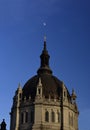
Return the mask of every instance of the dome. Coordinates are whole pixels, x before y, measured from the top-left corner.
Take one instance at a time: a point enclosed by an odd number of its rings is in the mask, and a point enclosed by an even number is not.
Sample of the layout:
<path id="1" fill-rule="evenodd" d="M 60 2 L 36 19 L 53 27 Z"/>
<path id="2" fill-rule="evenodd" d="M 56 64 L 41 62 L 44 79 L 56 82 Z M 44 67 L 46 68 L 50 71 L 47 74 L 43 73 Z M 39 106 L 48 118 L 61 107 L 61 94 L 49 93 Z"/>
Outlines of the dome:
<path id="1" fill-rule="evenodd" d="M 44 98 L 48 98 L 50 97 L 52 99 L 57 98 L 55 99 L 59 99 L 61 95 L 62 92 L 63 82 L 58 79 L 57 77 L 53 76 L 52 71 L 49 66 L 49 59 L 50 57 L 46 48 L 46 41 L 44 41 L 44 48 L 40 57 L 41 59 L 41 65 L 37 72 L 37 75 L 34 76 L 28 80 L 25 84 L 23 88 L 23 99 L 25 96 L 28 100 L 29 97 L 34 100 L 36 96 L 37 87 L 39 80 L 39 78 L 41 78 L 42 88 L 42 96 L 46 97 Z M 67 93 L 67 97 L 71 98 L 70 97 L 70 95 L 66 87 L 65 86 Z"/>
<path id="2" fill-rule="evenodd" d="M 43 90 L 42 94 L 44 94 L 42 95 L 46 97 L 44 98 L 49 98 L 49 96 L 52 98 L 56 98 L 54 97 L 59 98 L 60 97 L 60 93 L 62 90 L 62 82 L 59 80 L 54 76 L 46 74 L 43 74 L 40 76 Z M 35 99 L 36 94 L 37 86 L 39 80 L 39 76 L 37 75 L 33 77 L 29 80 L 27 82 L 24 86 L 23 89 L 23 96 L 26 96 L 28 98 L 30 95 L 32 99 Z"/>

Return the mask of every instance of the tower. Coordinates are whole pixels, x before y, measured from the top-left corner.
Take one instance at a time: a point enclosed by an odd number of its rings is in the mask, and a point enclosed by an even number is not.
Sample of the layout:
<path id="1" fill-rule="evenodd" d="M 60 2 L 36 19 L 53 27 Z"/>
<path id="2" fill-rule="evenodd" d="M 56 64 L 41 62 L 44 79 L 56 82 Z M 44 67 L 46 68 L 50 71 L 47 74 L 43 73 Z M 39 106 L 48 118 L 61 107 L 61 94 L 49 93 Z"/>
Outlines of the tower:
<path id="1" fill-rule="evenodd" d="M 47 50 L 46 44 L 46 40 L 44 40 L 44 46 L 42 52 L 40 56 L 41 61 L 39 69 L 37 70 L 37 74 L 28 80 L 23 87 L 23 88 L 19 85 L 18 89 L 16 90 L 15 95 L 13 99 L 13 104 L 11 110 L 10 117 L 11 115 L 10 130 L 78 130 L 78 116 L 79 114 L 76 102 L 76 95 L 73 89 L 72 94 L 70 94 L 67 88 L 64 83 L 65 82 L 60 81 L 57 77 L 54 76 L 52 71 L 49 65 L 49 61 L 50 57 Z"/>

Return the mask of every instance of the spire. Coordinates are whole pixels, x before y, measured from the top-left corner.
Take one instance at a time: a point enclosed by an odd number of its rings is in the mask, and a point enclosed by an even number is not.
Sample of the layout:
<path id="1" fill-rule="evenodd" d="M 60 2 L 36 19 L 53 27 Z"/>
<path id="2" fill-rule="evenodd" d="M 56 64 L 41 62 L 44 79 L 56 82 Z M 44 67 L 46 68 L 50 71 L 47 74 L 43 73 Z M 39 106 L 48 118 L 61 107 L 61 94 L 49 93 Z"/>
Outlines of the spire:
<path id="1" fill-rule="evenodd" d="M 77 97 L 75 92 L 73 88 L 72 91 L 71 97 L 75 100 L 76 98 Z"/>
<path id="2" fill-rule="evenodd" d="M 4 118 L 1 124 L 1 130 L 6 130 L 6 125 L 5 120 Z"/>
<path id="3" fill-rule="evenodd" d="M 46 43 L 46 36 L 44 36 L 44 47 L 43 51 L 47 51 Z M 49 52 L 47 52 L 47 53 L 48 53 Z"/>
<path id="4" fill-rule="evenodd" d="M 46 42 L 44 40 L 44 51 L 46 51 Z"/>
<path id="5" fill-rule="evenodd" d="M 50 57 L 47 50 L 46 43 L 46 36 L 44 36 L 44 45 L 43 50 L 41 56 L 40 54 L 41 64 L 39 70 L 36 72 L 39 74 L 45 73 L 52 74 L 52 72 L 49 66 L 49 59 Z"/>
<path id="6" fill-rule="evenodd" d="M 43 51 L 47 51 L 46 43 L 46 36 L 44 36 L 44 46 Z M 48 53 L 49 52 L 47 52 L 47 53 Z"/>
<path id="7" fill-rule="evenodd" d="M 21 85 L 19 81 L 18 88 L 19 89 L 21 89 Z"/>
<path id="8" fill-rule="evenodd" d="M 77 97 L 75 92 L 73 88 L 72 91 L 71 97 L 72 103 L 76 103 L 76 99 Z"/>

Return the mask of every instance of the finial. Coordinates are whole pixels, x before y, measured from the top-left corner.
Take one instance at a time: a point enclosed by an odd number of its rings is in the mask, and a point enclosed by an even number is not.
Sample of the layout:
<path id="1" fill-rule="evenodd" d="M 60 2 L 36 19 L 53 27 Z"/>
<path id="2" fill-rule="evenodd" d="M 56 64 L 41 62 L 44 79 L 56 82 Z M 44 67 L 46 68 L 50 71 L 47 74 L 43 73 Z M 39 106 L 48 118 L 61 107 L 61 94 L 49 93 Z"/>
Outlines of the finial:
<path id="1" fill-rule="evenodd" d="M 44 50 L 46 50 L 46 35 L 45 30 L 44 30 L 44 34 L 45 32 L 44 37 Z M 46 26 L 46 22 L 43 22 L 44 29 L 45 29 L 45 28 Z"/>
<path id="2" fill-rule="evenodd" d="M 46 36 L 44 36 L 44 42 L 46 42 Z"/>
<path id="3" fill-rule="evenodd" d="M 2 123 L 5 123 L 5 119 L 3 119 Z"/>
<path id="4" fill-rule="evenodd" d="M 76 95 L 74 89 L 72 89 L 72 94 L 75 95 Z"/>
<path id="5" fill-rule="evenodd" d="M 19 82 L 17 90 L 22 90 L 21 84 Z"/>
<path id="6" fill-rule="evenodd" d="M 44 49 L 46 52 L 46 42 L 44 42 Z"/>
<path id="7" fill-rule="evenodd" d="M 6 125 L 5 120 L 4 118 L 1 124 L 1 130 L 6 130 Z"/>
<path id="8" fill-rule="evenodd" d="M 19 81 L 18 88 L 21 88 L 21 85 Z"/>
<path id="9" fill-rule="evenodd" d="M 72 94 L 71 95 L 74 100 L 77 98 L 75 97 L 77 97 L 75 92 L 73 88 L 72 90 Z"/>

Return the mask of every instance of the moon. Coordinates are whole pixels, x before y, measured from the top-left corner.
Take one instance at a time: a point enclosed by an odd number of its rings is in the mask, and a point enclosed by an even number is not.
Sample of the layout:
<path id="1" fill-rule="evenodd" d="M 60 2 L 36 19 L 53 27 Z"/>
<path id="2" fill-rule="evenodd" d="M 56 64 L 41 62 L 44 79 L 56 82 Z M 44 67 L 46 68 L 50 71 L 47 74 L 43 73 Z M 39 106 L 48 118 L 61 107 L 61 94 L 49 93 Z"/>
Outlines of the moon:
<path id="1" fill-rule="evenodd" d="M 47 23 L 43 22 L 43 25 L 46 26 L 46 24 Z"/>

